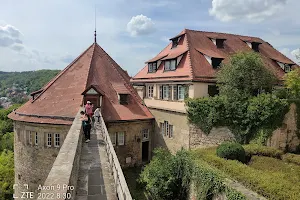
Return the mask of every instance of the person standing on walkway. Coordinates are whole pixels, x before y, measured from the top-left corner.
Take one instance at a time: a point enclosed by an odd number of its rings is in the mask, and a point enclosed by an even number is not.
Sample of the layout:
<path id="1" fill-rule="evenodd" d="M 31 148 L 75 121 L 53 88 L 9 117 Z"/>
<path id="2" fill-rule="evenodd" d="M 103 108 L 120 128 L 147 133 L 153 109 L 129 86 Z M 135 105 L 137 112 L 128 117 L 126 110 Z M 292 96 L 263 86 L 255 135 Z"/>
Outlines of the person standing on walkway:
<path id="1" fill-rule="evenodd" d="M 85 106 L 85 111 L 90 117 L 91 119 L 93 115 L 93 104 L 89 101 L 87 101 L 87 104 Z"/>
<path id="2" fill-rule="evenodd" d="M 90 119 L 89 115 L 87 115 L 84 111 L 82 111 L 80 112 L 81 116 L 80 120 L 82 121 L 83 131 L 85 136 L 85 140 L 87 140 L 84 142 L 88 143 L 90 140 L 91 123 L 91 119 Z"/>

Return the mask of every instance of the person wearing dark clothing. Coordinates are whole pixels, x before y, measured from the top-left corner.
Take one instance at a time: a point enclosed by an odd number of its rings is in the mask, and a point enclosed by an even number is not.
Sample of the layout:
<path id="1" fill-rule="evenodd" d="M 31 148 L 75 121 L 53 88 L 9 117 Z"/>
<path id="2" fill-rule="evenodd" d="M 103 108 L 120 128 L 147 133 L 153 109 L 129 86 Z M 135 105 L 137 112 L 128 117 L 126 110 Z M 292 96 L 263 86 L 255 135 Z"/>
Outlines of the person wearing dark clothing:
<path id="1" fill-rule="evenodd" d="M 84 141 L 88 143 L 90 140 L 91 123 L 91 120 L 88 114 L 87 114 L 82 111 L 79 113 L 81 114 L 81 118 L 80 118 L 82 122 L 83 130 L 85 137 L 86 141 Z"/>

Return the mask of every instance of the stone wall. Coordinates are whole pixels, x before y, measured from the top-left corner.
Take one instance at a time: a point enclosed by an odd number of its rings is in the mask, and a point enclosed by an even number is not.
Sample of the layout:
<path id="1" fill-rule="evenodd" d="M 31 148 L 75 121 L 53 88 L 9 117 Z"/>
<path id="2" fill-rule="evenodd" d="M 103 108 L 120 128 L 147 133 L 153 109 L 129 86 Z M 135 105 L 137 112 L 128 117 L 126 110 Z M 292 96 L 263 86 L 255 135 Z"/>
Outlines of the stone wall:
<path id="1" fill-rule="evenodd" d="M 289 112 L 285 115 L 283 123 L 281 127 L 277 129 L 273 132 L 271 137 L 269 138 L 267 142 L 267 146 L 269 146 L 277 148 L 282 150 L 295 151 L 296 151 L 300 143 L 300 141 L 297 135 L 297 119 L 296 106 L 293 102 L 290 106 L 290 108 Z"/>
<path id="2" fill-rule="evenodd" d="M 118 145 L 114 146 L 117 156 L 122 167 L 127 167 L 137 165 L 141 165 L 142 163 L 142 145 L 143 141 L 149 141 L 149 147 L 148 151 L 149 151 L 148 157 L 150 160 L 151 156 L 152 145 L 153 131 L 153 120 L 146 120 L 144 121 L 140 120 L 138 121 L 118 122 L 108 123 L 106 124 L 108 131 L 109 134 L 113 134 L 119 132 L 124 132 L 125 134 L 125 145 Z M 149 139 L 147 140 L 143 140 L 142 130 L 144 129 L 149 129 Z M 127 159 L 127 164 L 126 161 L 126 157 Z"/>
<path id="3" fill-rule="evenodd" d="M 61 138 L 60 145 L 62 145 L 70 126 L 62 125 L 55 125 L 39 124 L 20 122 L 16 121 L 14 124 L 14 130 L 15 134 L 14 141 L 14 154 L 15 176 L 15 184 L 19 184 L 15 188 L 15 196 L 20 198 L 20 192 L 36 192 L 40 183 L 42 185 L 46 179 L 57 156 L 60 149 L 60 147 L 47 147 L 46 142 L 47 139 L 46 136 L 47 133 L 59 133 Z M 32 144 L 29 144 L 29 139 L 26 131 L 32 131 L 38 133 L 38 144 L 36 145 L 32 141 Z"/>
<path id="4" fill-rule="evenodd" d="M 173 153 L 174 153 L 182 148 L 184 148 L 188 149 L 189 147 L 189 128 L 186 114 L 178 112 L 173 112 L 169 111 L 150 108 L 151 109 L 149 109 L 154 116 L 156 121 L 155 122 L 155 128 L 154 143 L 153 148 L 160 147 L 164 147 L 171 151 Z M 160 127 L 160 123 L 164 123 L 164 121 L 168 121 L 168 125 L 173 125 L 173 137 L 169 137 L 161 134 Z"/>
<path id="5" fill-rule="evenodd" d="M 225 141 L 228 141 L 235 140 L 235 137 L 227 127 L 219 127 L 215 128 L 215 127 L 211 130 L 209 134 L 205 134 L 202 130 L 194 125 L 190 124 L 189 126 L 190 136 L 190 148 L 204 148 L 218 145 Z"/>
<path id="6" fill-rule="evenodd" d="M 53 189 L 43 189 L 39 191 L 41 194 L 45 194 L 45 198 L 41 196 L 42 199 L 75 199 L 78 177 L 79 163 L 80 159 L 82 144 L 83 137 L 82 130 L 82 123 L 80 120 L 80 114 L 79 111 L 70 129 L 69 130 L 65 140 L 57 156 L 53 165 L 51 165 L 51 169 L 46 179 L 41 185 L 50 188 L 55 188 Z M 47 195 L 50 193 L 52 195 Z M 52 193 L 54 196 L 53 198 Z"/>

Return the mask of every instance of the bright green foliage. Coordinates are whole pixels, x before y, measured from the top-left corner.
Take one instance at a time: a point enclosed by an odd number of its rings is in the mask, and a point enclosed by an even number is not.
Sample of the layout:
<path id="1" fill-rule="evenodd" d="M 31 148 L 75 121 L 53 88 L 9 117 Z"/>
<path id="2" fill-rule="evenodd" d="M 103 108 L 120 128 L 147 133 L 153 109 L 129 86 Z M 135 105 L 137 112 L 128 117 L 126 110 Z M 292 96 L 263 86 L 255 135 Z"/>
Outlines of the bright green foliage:
<path id="1" fill-rule="evenodd" d="M 181 199 L 185 199 L 188 193 L 193 169 L 193 164 L 191 159 L 188 153 L 184 150 L 179 151 L 176 155 L 172 155 L 164 149 L 155 149 L 155 155 L 151 161 L 144 169 L 140 176 L 140 182 L 145 185 L 146 191 L 150 194 L 151 198 L 156 200 Z"/>
<path id="2" fill-rule="evenodd" d="M 234 97 L 237 95 L 246 96 L 250 96 L 255 95 L 262 89 L 270 91 L 273 85 L 275 80 L 275 76 L 270 71 L 266 69 L 260 56 L 260 55 L 254 52 L 241 52 L 234 55 L 230 58 L 230 62 L 226 65 L 223 65 L 217 77 L 217 81 L 221 95 L 225 95 L 229 97 Z"/>
<path id="3" fill-rule="evenodd" d="M 256 155 L 260 156 L 264 156 L 276 158 L 280 159 L 284 153 L 284 152 L 275 148 L 271 147 L 262 146 L 262 145 L 251 144 L 249 145 L 244 145 L 244 148 L 247 156 L 251 156 L 249 157 Z"/>
<path id="4" fill-rule="evenodd" d="M 0 136 L 0 152 L 6 149 L 7 150 L 13 151 L 14 149 L 14 132 L 10 132 L 12 133 L 7 133 L 2 136 Z"/>
<path id="5" fill-rule="evenodd" d="M 6 116 L 13 111 L 13 110 L 18 108 L 20 105 L 18 104 L 16 104 L 12 106 L 7 109 L 1 109 L 0 112 L 0 138 L 2 134 L 3 135 L 8 132 L 13 132 L 13 121 Z"/>
<path id="6" fill-rule="evenodd" d="M 198 163 L 202 163 L 204 162 L 208 163 L 211 167 L 215 167 L 224 173 L 224 175 L 231 179 L 234 179 L 238 181 L 248 188 L 253 190 L 260 194 L 268 199 L 277 200 L 285 199 L 296 200 L 300 199 L 300 183 L 300 166 L 284 162 L 284 161 L 274 158 L 267 157 L 261 156 L 253 156 L 248 166 L 242 163 L 235 160 L 227 160 L 219 157 L 215 155 L 216 148 L 212 148 L 210 149 L 199 149 L 194 152 L 195 157 Z"/>
<path id="7" fill-rule="evenodd" d="M 13 190 L 14 178 L 14 157 L 13 152 L 4 150 L 0 155 L 0 200 L 5 200 L 12 199 Z"/>
<path id="8" fill-rule="evenodd" d="M 285 113 L 287 112 L 288 104 L 286 100 L 276 98 L 270 94 L 260 94 L 258 96 L 246 99 L 233 100 L 228 98 L 225 96 L 218 96 L 207 98 L 189 99 L 186 101 L 188 117 L 189 121 L 197 126 L 206 133 L 208 134 L 213 126 L 228 126 L 236 136 L 237 140 L 244 143 L 248 143 L 250 139 L 254 138 L 259 130 L 264 127 L 272 130 L 281 125 Z M 265 138 L 261 139 L 265 141 Z"/>
<path id="9" fill-rule="evenodd" d="M 295 69 L 286 74 L 285 79 L 285 85 L 289 90 L 293 98 L 300 98 L 300 69 L 298 68 L 296 69 Z"/>
<path id="10" fill-rule="evenodd" d="M 220 145 L 219 145 L 216 151 L 217 156 L 219 157 L 228 159 L 233 160 L 237 160 L 241 162 L 245 162 L 245 151 L 242 145 L 238 143 L 232 142 L 224 142 Z"/>

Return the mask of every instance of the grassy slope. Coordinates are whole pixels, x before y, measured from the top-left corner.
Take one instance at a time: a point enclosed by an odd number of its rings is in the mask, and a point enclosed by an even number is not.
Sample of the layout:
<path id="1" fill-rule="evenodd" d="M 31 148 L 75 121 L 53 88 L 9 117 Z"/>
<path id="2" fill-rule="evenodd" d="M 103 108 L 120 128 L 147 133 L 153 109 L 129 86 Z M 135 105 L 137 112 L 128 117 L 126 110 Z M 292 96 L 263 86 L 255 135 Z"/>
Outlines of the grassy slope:
<path id="1" fill-rule="evenodd" d="M 300 199 L 300 166 L 282 161 L 275 158 L 271 158 L 262 156 L 253 156 L 248 166 L 237 161 L 223 159 L 216 156 L 214 147 L 210 149 L 198 149 L 193 152 L 198 162 L 206 162 L 222 171 L 228 178 L 236 179 L 247 187 L 253 190 L 269 199 L 289 199 L 293 200 Z"/>

